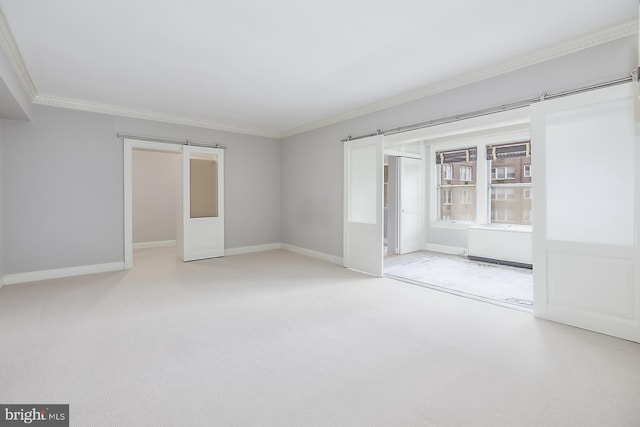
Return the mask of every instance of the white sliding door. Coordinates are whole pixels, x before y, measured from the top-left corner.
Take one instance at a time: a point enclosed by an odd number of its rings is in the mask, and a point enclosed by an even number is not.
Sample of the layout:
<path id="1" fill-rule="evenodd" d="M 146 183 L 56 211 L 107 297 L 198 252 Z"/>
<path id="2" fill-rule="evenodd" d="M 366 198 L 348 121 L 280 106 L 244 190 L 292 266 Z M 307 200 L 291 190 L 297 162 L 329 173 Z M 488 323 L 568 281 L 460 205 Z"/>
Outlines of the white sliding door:
<path id="1" fill-rule="evenodd" d="M 534 295 L 536 316 L 623 338 L 640 342 L 640 303 L 638 233 L 638 141 L 634 119 L 634 92 L 632 84 L 626 84 L 532 105 L 532 127 L 533 163 L 536 167 L 533 179 L 534 207 Z"/>
<path id="2" fill-rule="evenodd" d="M 346 142 L 344 148 L 344 210 L 344 241 L 343 258 L 345 267 L 380 277 L 383 275 L 383 214 L 384 210 L 383 201 L 383 146 L 384 136 L 380 135 Z"/>
<path id="3" fill-rule="evenodd" d="M 399 175 L 399 253 L 404 254 L 420 250 L 423 246 L 422 232 L 420 212 L 420 207 L 421 199 L 420 195 L 422 190 L 420 169 L 422 160 L 413 158 L 398 157 Z"/>
<path id="4" fill-rule="evenodd" d="M 204 147 L 184 146 L 183 151 L 182 174 L 182 182 L 180 198 L 181 202 L 178 211 L 178 235 L 177 241 L 179 257 L 186 261 L 224 256 L 224 153 L 222 149 Z"/>

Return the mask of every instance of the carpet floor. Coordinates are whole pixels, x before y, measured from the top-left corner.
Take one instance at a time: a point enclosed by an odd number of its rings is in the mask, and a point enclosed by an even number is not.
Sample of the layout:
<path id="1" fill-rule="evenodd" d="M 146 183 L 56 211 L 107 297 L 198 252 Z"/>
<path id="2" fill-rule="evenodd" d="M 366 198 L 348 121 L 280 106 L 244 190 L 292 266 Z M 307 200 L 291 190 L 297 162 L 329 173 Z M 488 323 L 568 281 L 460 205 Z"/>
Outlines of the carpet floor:
<path id="1" fill-rule="evenodd" d="M 533 318 L 530 313 L 512 310 L 384 278 L 371 278 L 335 265 L 280 250 L 186 263 L 178 262 L 170 247 L 136 251 L 133 270 L 5 286 L 0 291 L 0 403 L 69 403 L 71 426 L 604 426 L 639 426 L 640 344 Z"/>
<path id="2" fill-rule="evenodd" d="M 532 271 L 528 269 L 507 266 L 469 260 L 463 257 L 443 255 L 422 251 L 406 257 L 400 256 L 392 262 L 390 266 L 385 266 L 385 274 L 393 277 L 466 295 L 521 307 L 533 308 L 533 278 Z"/>

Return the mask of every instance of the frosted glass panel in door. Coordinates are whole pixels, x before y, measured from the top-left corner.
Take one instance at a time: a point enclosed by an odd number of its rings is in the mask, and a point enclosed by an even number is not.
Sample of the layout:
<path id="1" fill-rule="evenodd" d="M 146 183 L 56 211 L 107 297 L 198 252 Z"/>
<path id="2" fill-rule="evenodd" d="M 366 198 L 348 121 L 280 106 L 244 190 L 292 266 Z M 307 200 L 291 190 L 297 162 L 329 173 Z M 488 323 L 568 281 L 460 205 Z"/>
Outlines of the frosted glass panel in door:
<path id="1" fill-rule="evenodd" d="M 634 220 L 635 214 L 634 195 L 635 165 L 633 99 L 624 98 L 559 112 L 550 113 L 546 115 L 547 231 L 548 240 L 627 246 L 634 246 Z"/>
<path id="2" fill-rule="evenodd" d="M 349 164 L 349 192 L 350 196 L 348 202 L 349 222 L 363 223 L 368 224 L 375 224 L 377 219 L 376 214 L 378 206 L 377 193 L 377 148 L 374 144 L 365 146 L 357 147 L 350 147 Z"/>
<path id="3" fill-rule="evenodd" d="M 190 218 L 218 217 L 218 166 L 216 160 L 208 159 L 190 158 Z"/>

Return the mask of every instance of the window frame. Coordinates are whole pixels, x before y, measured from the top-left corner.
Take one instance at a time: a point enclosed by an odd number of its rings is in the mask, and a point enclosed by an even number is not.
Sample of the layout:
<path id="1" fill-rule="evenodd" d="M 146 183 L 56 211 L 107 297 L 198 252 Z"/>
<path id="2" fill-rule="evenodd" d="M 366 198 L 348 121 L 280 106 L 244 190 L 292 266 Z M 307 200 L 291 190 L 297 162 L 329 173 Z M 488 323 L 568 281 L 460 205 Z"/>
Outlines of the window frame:
<path id="1" fill-rule="evenodd" d="M 449 164 L 445 164 L 440 166 L 444 168 L 444 170 L 442 174 L 442 179 L 450 181 L 454 179 L 453 169 L 453 165 Z"/>
<path id="2" fill-rule="evenodd" d="M 441 187 L 443 201 L 442 202 L 443 205 L 452 205 L 453 203 L 453 189 L 450 187 L 445 187 L 443 188 Z"/>
<path id="3" fill-rule="evenodd" d="M 468 182 L 473 181 L 472 176 L 473 178 L 473 168 L 470 166 L 460 166 L 459 169 L 459 175 L 460 179 L 458 180 Z M 465 172 L 463 175 L 463 171 Z M 467 178 L 468 176 L 468 179 L 464 179 Z"/>
<path id="4" fill-rule="evenodd" d="M 492 167 L 490 168 L 491 174 L 490 179 L 493 180 L 505 180 L 516 179 L 515 168 L 516 167 L 510 166 L 495 166 L 497 167 Z M 504 169 L 504 177 L 500 178 L 501 177 L 497 177 L 497 170 L 500 169 Z M 513 177 L 508 177 L 508 170 L 510 170 L 511 168 L 513 175 Z M 495 173 L 493 172 L 496 171 Z"/>

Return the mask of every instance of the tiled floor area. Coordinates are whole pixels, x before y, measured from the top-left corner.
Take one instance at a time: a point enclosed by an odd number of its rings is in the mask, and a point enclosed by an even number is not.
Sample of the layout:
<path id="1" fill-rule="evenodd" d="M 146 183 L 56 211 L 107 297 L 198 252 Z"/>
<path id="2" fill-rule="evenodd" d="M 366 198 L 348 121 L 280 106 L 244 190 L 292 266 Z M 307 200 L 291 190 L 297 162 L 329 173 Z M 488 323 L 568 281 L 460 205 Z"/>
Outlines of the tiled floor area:
<path id="1" fill-rule="evenodd" d="M 385 258 L 385 274 L 389 277 L 469 297 L 516 308 L 522 308 L 530 310 L 533 306 L 533 283 L 532 270 L 469 260 L 465 257 L 437 253 L 426 251 L 421 251 L 403 255 L 393 255 Z"/>

